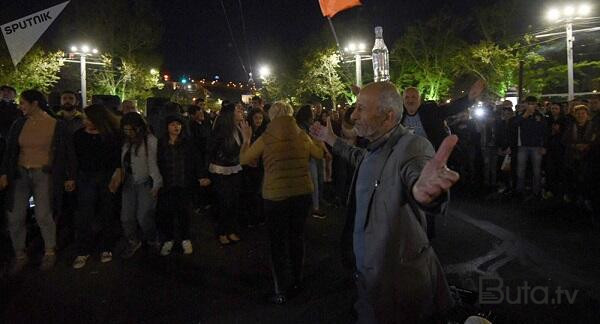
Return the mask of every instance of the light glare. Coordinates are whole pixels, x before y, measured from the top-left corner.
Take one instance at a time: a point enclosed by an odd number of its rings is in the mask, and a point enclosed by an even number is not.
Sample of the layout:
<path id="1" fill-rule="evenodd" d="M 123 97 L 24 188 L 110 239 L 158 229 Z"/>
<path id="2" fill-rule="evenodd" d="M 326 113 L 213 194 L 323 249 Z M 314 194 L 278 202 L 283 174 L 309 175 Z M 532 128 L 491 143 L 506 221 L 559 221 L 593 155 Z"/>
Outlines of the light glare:
<path id="1" fill-rule="evenodd" d="M 269 77 L 271 73 L 271 71 L 269 67 L 267 66 L 263 66 L 259 68 L 259 74 L 260 78 L 265 79 Z"/>
<path id="2" fill-rule="evenodd" d="M 481 118 L 485 116 L 485 110 L 482 108 L 476 108 L 474 112 L 474 113 L 477 118 Z"/>
<path id="3" fill-rule="evenodd" d="M 553 8 L 548 11 L 547 18 L 548 20 L 553 21 L 557 20 L 560 18 L 561 14 L 559 10 L 555 8 Z"/>
<path id="4" fill-rule="evenodd" d="M 77 52 L 78 50 L 79 49 L 75 46 L 71 46 L 71 48 L 70 48 L 72 52 Z"/>
<path id="5" fill-rule="evenodd" d="M 575 13 L 575 7 L 571 5 L 566 5 L 568 6 L 565 6 L 563 11 L 566 17 L 572 17 Z"/>
<path id="6" fill-rule="evenodd" d="M 591 6 L 588 4 L 583 4 L 579 6 L 578 14 L 581 16 L 586 16 L 590 15 L 591 11 Z"/>

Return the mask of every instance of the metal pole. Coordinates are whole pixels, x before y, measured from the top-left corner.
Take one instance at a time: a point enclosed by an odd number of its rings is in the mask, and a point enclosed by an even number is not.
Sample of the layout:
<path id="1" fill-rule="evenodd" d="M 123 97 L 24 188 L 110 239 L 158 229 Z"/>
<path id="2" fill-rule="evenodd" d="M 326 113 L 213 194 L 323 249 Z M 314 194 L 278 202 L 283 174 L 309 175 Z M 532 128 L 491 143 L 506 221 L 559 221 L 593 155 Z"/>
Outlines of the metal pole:
<path id="1" fill-rule="evenodd" d="M 362 86 L 362 66 L 361 55 L 359 54 L 355 54 L 355 63 L 356 69 L 355 67 L 356 79 L 356 85 L 360 87 Z"/>
<path id="2" fill-rule="evenodd" d="M 82 108 L 86 106 L 87 101 L 86 94 L 86 58 L 85 54 L 81 54 L 83 55 L 80 55 L 80 68 L 81 88 L 81 93 L 82 103 L 81 101 Z"/>
<path id="3" fill-rule="evenodd" d="M 572 23 L 569 21 L 566 25 L 567 52 L 567 56 L 568 78 L 568 100 L 570 101 L 574 99 L 574 82 L 573 59 L 573 44 L 574 40 L 572 27 Z"/>

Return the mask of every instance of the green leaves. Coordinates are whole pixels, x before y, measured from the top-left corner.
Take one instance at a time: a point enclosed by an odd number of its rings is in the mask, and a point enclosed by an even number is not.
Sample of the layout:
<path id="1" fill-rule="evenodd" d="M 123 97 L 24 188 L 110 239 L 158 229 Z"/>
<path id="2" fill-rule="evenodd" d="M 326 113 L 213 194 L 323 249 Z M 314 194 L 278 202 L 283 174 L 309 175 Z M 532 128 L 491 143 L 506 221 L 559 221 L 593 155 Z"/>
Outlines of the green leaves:
<path id="1" fill-rule="evenodd" d="M 303 70 L 300 78 L 298 81 L 298 96 L 305 98 L 309 97 L 313 95 L 318 97 L 323 100 L 330 99 L 334 108 L 341 96 L 344 96 L 344 92 L 349 89 L 350 84 L 345 84 L 342 80 L 342 74 L 340 65 L 341 58 L 335 49 L 331 48 L 323 51 L 319 51 L 315 53 L 304 62 Z"/>
<path id="2" fill-rule="evenodd" d="M 464 42 L 456 36 L 462 26 L 451 20 L 449 16 L 441 14 L 423 23 L 418 23 L 408 28 L 401 38 L 397 41 L 391 54 L 392 80 L 401 88 L 415 85 L 424 96 L 426 100 L 437 100 L 447 95 L 453 83 L 454 68 L 453 63 L 454 58 L 460 50 Z"/>
<path id="3" fill-rule="evenodd" d="M 152 73 L 150 68 L 139 63 L 132 59 L 125 59 L 115 60 L 111 55 L 102 55 L 102 61 L 105 65 L 98 71 L 94 72 L 91 76 L 92 82 L 90 82 L 90 93 L 95 94 L 106 94 L 117 95 L 123 100 L 131 99 L 140 101 L 141 106 L 143 106 L 143 100 L 152 95 L 151 89 L 159 88 L 162 84 L 158 81 L 160 77 L 158 73 Z"/>
<path id="4" fill-rule="evenodd" d="M 61 59 L 63 55 L 62 51 L 51 52 L 47 52 L 38 47 L 31 50 L 15 68 L 10 60 L 3 60 L 0 64 L 0 84 L 7 84 L 12 86 L 16 89 L 18 93 L 28 89 L 37 89 L 43 92 L 47 92 L 57 83 L 60 78 L 58 74 L 63 63 Z"/>

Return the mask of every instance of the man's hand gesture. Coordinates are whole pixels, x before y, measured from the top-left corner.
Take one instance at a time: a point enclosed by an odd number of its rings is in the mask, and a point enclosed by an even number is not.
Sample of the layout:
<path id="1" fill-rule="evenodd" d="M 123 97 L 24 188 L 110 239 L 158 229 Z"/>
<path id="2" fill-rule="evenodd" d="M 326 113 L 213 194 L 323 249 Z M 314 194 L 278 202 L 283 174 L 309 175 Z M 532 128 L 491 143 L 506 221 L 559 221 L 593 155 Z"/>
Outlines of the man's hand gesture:
<path id="1" fill-rule="evenodd" d="M 432 202 L 449 189 L 459 180 L 459 174 L 447 168 L 446 164 L 449 157 L 458 141 L 457 135 L 451 135 L 444 139 L 433 159 L 427 162 L 412 190 L 413 198 L 419 203 L 425 205 Z"/>
<path id="2" fill-rule="evenodd" d="M 310 129 L 310 135 L 317 139 L 326 143 L 333 147 L 337 137 L 334 132 L 332 127 L 330 118 L 328 116 L 326 126 L 322 126 L 319 122 L 314 122 Z"/>

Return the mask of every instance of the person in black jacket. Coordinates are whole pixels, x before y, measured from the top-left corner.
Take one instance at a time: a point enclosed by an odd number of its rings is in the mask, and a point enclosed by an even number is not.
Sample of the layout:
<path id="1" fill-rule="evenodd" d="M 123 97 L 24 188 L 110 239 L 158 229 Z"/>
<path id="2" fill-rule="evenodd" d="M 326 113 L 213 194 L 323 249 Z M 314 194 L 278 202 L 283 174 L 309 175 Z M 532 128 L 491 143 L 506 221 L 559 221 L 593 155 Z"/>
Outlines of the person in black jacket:
<path id="1" fill-rule="evenodd" d="M 197 170 L 202 179 L 201 186 L 194 187 L 194 196 L 193 200 L 197 211 L 199 213 L 202 207 L 206 208 L 210 205 L 209 201 L 210 187 L 211 182 L 209 178 L 208 169 L 207 148 L 208 138 L 210 137 L 212 126 L 210 118 L 203 108 L 203 101 L 199 101 L 197 100 L 195 105 L 191 105 L 187 107 L 188 116 L 190 117 L 188 130 L 189 138 L 194 148 L 197 166 Z"/>
<path id="2" fill-rule="evenodd" d="M 0 135 L 7 139 L 9 130 L 12 125 L 14 121 L 23 116 L 16 103 L 15 104 L 16 90 L 8 85 L 4 85 L 0 87 Z"/>
<path id="3" fill-rule="evenodd" d="M 549 199 L 556 195 L 560 196 L 563 194 L 562 185 L 564 178 L 564 159 L 565 149 L 562 143 L 562 137 L 567 127 L 567 123 L 559 104 L 554 103 L 550 105 L 550 112 L 546 119 L 548 128 L 547 133 L 546 149 L 547 151 L 545 164 L 546 182 L 546 190 L 544 193 L 544 198 Z"/>
<path id="4" fill-rule="evenodd" d="M 160 190 L 158 200 L 158 213 L 157 222 L 163 243 L 160 254 L 166 256 L 170 254 L 174 244 L 175 234 L 179 235 L 184 254 L 191 254 L 193 250 L 191 241 L 190 230 L 192 207 L 192 199 L 193 189 L 203 183 L 197 171 L 201 166 L 197 164 L 196 152 L 192 143 L 182 130 L 185 121 L 181 115 L 170 115 L 165 118 L 166 130 L 167 134 L 159 140 L 157 158 L 158 166 L 163 179 L 163 186 Z"/>
<path id="5" fill-rule="evenodd" d="M 40 269 L 47 270 L 53 267 L 56 261 L 56 225 L 52 214 L 61 207 L 63 189 L 69 192 L 75 189 L 76 160 L 70 135 L 65 122 L 52 118 L 48 113 L 47 102 L 43 94 L 36 90 L 28 90 L 21 93 L 20 108 L 25 117 L 16 120 L 9 132 L 7 148 L 0 171 L 0 190 L 9 188 L 6 201 L 8 213 L 8 225 L 15 254 L 15 259 L 10 270 L 10 274 L 16 274 L 26 266 L 28 259 L 25 249 L 27 229 L 25 222 L 29 199 L 33 192 L 36 220 L 40 228 L 45 245 L 45 250 Z"/>
<path id="6" fill-rule="evenodd" d="M 459 99 L 454 101 L 449 104 L 440 106 L 433 102 L 427 102 L 423 104 L 418 89 L 414 87 L 406 88 L 403 94 L 403 100 L 404 108 L 400 123 L 404 126 L 408 128 L 409 132 L 427 138 L 437 150 L 444 138 L 449 135 L 449 130 L 445 122 L 448 117 L 455 115 L 468 109 L 479 96 L 481 95 L 485 88 L 485 82 L 482 80 L 477 80 L 471 87 L 468 96 Z M 427 214 L 428 228 L 428 237 L 432 239 L 435 235 L 435 215 Z"/>
<path id="7" fill-rule="evenodd" d="M 586 105 L 578 105 L 573 108 L 575 122 L 566 129 L 563 135 L 562 141 L 565 147 L 565 163 L 567 174 L 565 183 L 567 188 L 565 200 L 569 202 L 571 198 L 583 199 L 586 208 L 594 212 L 594 207 L 592 203 L 592 199 L 597 199 L 596 191 L 598 152 L 600 141 L 600 132 L 591 121 L 589 109 Z"/>
<path id="8" fill-rule="evenodd" d="M 105 263 L 111 261 L 114 238 L 111 227 L 117 219 L 114 213 L 114 196 L 121 178 L 121 167 L 120 162 L 121 144 L 119 120 L 109 109 L 102 105 L 95 104 L 85 108 L 84 127 L 76 131 L 73 136 L 74 147 L 78 163 L 77 190 L 77 213 L 75 213 L 76 244 L 77 254 L 72 266 L 76 269 L 83 268 L 97 247 L 100 251 L 100 262 Z"/>
<path id="9" fill-rule="evenodd" d="M 212 179 L 218 200 L 218 217 L 217 232 L 220 244 L 226 245 L 240 240 L 239 236 L 236 234 L 238 217 L 242 167 L 239 160 L 240 151 L 242 140 L 239 125 L 244 119 L 244 113 L 240 108 L 236 108 L 235 104 L 227 104 L 222 107 L 218 117 L 215 121 L 214 128 L 208 141 L 207 150 L 209 165 L 209 171 L 212 175 Z"/>
<path id="10" fill-rule="evenodd" d="M 525 173 L 528 161 L 532 163 L 533 178 L 532 193 L 534 198 L 538 196 L 541 192 L 541 172 L 542 158 L 546 151 L 545 147 L 547 130 L 546 121 L 543 115 L 537 111 L 537 99 L 533 97 L 528 97 L 526 101 L 527 106 L 522 114 L 519 114 L 514 118 L 512 126 L 517 135 L 517 193 L 523 196 L 525 188 Z"/>
<path id="11" fill-rule="evenodd" d="M 452 102 L 450 104 L 439 106 L 433 102 L 422 103 L 418 89 L 414 87 L 405 88 L 403 96 L 404 104 L 404 112 L 401 121 L 402 125 L 408 128 L 410 132 L 427 138 L 433 145 L 436 150 L 442 141 L 449 134 L 444 122 L 449 116 L 455 115 L 463 111 L 467 110 L 482 93 L 485 88 L 485 81 L 479 80 L 472 85 L 468 95 Z"/>

